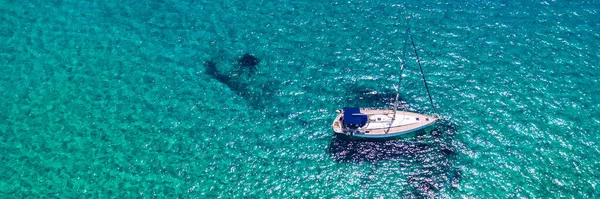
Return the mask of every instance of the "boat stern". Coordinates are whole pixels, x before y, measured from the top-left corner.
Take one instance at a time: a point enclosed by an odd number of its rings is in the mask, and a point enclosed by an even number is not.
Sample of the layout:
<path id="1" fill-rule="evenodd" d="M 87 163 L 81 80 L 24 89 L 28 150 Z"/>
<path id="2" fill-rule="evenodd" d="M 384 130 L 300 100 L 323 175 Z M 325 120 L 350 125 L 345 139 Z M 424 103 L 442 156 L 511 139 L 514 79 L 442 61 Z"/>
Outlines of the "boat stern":
<path id="1" fill-rule="evenodd" d="M 340 112 L 342 111 L 338 111 L 339 114 L 337 115 L 332 124 L 333 131 L 336 133 L 339 133 L 344 134 L 342 126 L 343 126 L 343 124 L 341 120 L 343 113 Z"/>

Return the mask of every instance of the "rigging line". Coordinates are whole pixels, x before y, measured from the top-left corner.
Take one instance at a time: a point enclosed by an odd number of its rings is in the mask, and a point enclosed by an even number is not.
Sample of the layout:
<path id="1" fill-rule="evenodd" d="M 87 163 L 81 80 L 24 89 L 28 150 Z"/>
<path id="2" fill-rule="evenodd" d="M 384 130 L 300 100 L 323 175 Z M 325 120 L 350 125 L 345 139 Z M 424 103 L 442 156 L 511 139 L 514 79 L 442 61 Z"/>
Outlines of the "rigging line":
<path id="1" fill-rule="evenodd" d="M 417 62 L 419 66 L 425 86 L 426 89 L 429 97 L 430 102 L 432 106 L 434 113 L 437 114 L 437 111 L 432 99 L 424 73 L 420 62 L 420 58 L 419 58 L 415 44 L 413 38 L 411 33 L 410 35 L 410 29 L 408 30 L 412 45 L 417 59 Z"/>

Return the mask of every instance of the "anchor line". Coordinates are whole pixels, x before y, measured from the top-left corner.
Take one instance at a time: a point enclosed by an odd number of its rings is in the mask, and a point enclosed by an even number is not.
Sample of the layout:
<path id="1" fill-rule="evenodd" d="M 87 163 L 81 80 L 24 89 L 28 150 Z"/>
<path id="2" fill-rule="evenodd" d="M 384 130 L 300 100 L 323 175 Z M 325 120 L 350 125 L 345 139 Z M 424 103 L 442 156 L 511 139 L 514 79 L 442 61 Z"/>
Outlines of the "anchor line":
<path id="1" fill-rule="evenodd" d="M 416 46 L 415 46 L 413 37 L 411 33 L 410 34 L 410 29 L 408 29 L 408 32 L 411 40 L 412 46 L 414 50 L 420 70 L 425 87 L 429 97 L 430 102 L 432 106 L 432 108 L 435 114 L 437 115 L 437 111 L 432 99 L 430 91 L 428 87 L 428 85 L 422 68 L 419 56 L 418 55 Z"/>

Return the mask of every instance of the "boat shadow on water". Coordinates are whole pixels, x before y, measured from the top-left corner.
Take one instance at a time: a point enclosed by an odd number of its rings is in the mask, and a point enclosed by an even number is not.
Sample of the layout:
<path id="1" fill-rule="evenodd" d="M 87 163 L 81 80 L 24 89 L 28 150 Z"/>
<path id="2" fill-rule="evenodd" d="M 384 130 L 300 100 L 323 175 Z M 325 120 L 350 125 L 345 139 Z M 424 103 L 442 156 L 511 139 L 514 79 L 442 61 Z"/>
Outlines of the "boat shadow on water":
<path id="1" fill-rule="evenodd" d="M 457 154 L 456 149 L 452 147 L 453 137 L 456 133 L 454 126 L 441 120 L 435 127 L 427 130 L 421 130 L 410 135 L 395 138 L 379 139 L 360 139 L 343 135 L 335 135 L 330 144 L 328 150 L 332 158 L 337 162 L 352 163 L 369 163 L 388 162 L 396 162 L 400 167 L 405 168 L 401 171 L 406 175 L 406 183 L 410 185 L 410 194 L 419 197 L 426 197 L 434 195 L 442 189 L 453 189 L 457 187 L 461 179 L 462 174 L 460 170 L 454 166 L 454 161 Z"/>
<path id="2" fill-rule="evenodd" d="M 454 128 L 448 125 L 438 124 L 435 128 L 431 129 L 422 130 L 403 136 L 391 138 L 371 138 L 367 139 L 337 134 L 334 135 L 328 149 L 331 156 L 338 162 L 375 162 L 389 160 L 404 159 L 417 156 L 426 153 L 433 153 L 438 152 L 446 156 L 452 156 L 456 154 L 454 150 L 449 144 L 451 138 L 454 134 Z M 426 130 L 432 130 L 427 133 Z"/>

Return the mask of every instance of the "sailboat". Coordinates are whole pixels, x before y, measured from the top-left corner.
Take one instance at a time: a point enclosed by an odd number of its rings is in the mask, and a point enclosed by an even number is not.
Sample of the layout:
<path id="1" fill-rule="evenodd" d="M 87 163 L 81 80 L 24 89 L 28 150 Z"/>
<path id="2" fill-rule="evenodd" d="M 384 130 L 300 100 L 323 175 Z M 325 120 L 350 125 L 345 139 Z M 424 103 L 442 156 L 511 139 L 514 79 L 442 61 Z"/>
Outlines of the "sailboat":
<path id="1" fill-rule="evenodd" d="M 398 87 L 394 86 L 396 91 L 396 95 L 393 109 L 388 110 L 363 109 L 356 107 L 345 107 L 341 110 L 338 110 L 339 113 L 332 123 L 332 127 L 335 133 L 342 134 L 349 136 L 368 138 L 384 138 L 400 136 L 424 129 L 435 124 L 439 117 L 406 111 L 397 111 L 399 91 Z M 406 57 L 406 45 L 409 36 L 419 65 L 425 86 L 432 106 L 435 112 L 435 107 L 423 72 L 414 42 L 407 19 L 407 28 L 405 36 L 405 42 L 403 56 Z M 400 69 L 399 84 L 402 79 L 402 72 L 404 69 L 404 59 L 400 59 Z"/>

